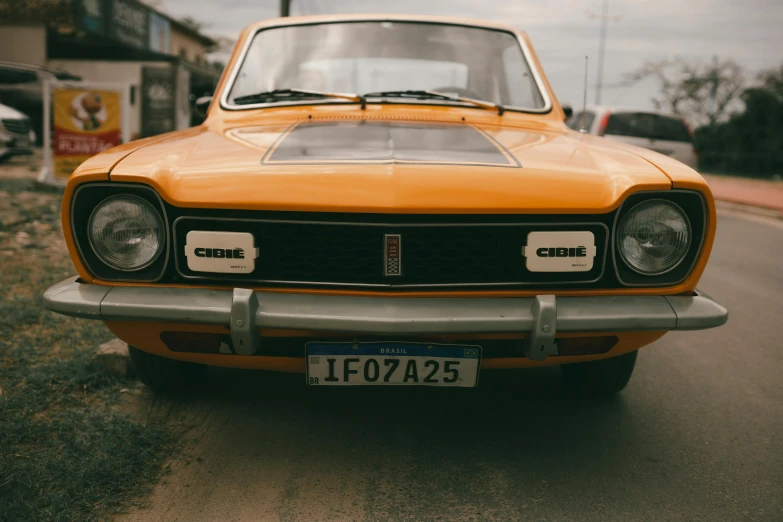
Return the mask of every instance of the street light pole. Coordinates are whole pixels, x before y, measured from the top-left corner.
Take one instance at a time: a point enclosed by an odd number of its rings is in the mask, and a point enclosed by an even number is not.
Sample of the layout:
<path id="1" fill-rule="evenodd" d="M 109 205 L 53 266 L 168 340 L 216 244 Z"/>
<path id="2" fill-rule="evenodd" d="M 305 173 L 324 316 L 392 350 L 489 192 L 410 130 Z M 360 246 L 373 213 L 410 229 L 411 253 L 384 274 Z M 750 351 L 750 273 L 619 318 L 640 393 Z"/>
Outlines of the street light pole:
<path id="1" fill-rule="evenodd" d="M 282 17 L 286 17 L 290 16 L 290 8 L 291 0 L 280 0 L 280 16 Z"/>
<path id="2" fill-rule="evenodd" d="M 600 106 L 601 100 L 601 95 L 603 80 L 604 57 L 609 16 L 608 15 L 608 0 L 603 0 L 601 19 L 600 33 L 599 52 L 597 68 L 597 76 L 596 87 L 595 104 Z"/>

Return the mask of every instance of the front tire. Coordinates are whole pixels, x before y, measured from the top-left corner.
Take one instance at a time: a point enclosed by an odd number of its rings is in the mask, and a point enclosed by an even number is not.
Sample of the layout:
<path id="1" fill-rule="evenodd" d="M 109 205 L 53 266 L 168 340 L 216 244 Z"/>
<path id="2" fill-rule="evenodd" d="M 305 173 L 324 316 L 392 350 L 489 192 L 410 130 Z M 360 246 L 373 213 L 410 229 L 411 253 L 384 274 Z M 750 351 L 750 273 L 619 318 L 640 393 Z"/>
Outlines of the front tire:
<path id="1" fill-rule="evenodd" d="M 637 358 L 637 350 L 625 354 L 601 360 L 581 363 L 561 365 L 561 373 L 565 386 L 572 391 L 587 396 L 612 396 L 625 388 L 631 378 Z"/>
<path id="2" fill-rule="evenodd" d="M 148 353 L 129 345 L 129 354 L 135 371 L 139 379 L 148 387 L 157 393 L 180 393 L 193 390 L 204 380 L 206 366 L 198 364 L 166 358 Z"/>

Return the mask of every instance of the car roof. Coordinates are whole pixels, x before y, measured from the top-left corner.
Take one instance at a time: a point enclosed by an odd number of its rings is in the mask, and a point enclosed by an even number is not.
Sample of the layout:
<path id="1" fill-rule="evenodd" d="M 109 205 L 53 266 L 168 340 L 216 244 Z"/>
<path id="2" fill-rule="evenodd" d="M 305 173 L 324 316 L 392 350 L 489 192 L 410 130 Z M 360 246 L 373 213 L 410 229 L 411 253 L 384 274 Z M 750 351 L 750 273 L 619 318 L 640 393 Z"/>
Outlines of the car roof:
<path id="1" fill-rule="evenodd" d="M 80 79 L 80 77 L 61 69 L 55 69 L 33 64 L 12 61 L 0 60 L 0 66 L 5 67 L 17 68 L 19 69 L 40 71 L 49 73 L 55 75 L 63 75 L 69 77 L 65 79 Z"/>
<path id="2" fill-rule="evenodd" d="M 331 15 L 318 15 L 267 19 L 250 25 L 246 28 L 252 30 L 270 26 L 330 23 L 346 21 L 388 21 L 433 23 L 459 25 L 492 29 L 515 33 L 525 33 L 514 26 L 495 22 L 465 18 L 423 15 L 387 14 L 351 14 Z"/>

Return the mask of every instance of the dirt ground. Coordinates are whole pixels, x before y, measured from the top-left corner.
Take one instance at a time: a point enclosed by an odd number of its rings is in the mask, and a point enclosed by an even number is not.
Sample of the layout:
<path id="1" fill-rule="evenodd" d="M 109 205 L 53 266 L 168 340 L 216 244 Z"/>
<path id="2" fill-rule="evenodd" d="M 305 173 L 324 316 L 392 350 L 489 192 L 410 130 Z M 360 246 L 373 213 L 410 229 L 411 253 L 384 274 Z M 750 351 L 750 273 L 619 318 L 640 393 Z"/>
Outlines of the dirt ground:
<path id="1" fill-rule="evenodd" d="M 41 149 L 35 148 L 32 156 L 14 156 L 0 163 L 0 177 L 5 178 L 17 178 L 36 179 L 39 171 L 42 155 Z"/>
<path id="2" fill-rule="evenodd" d="M 0 241 L 3 245 L 0 260 L 7 259 L 2 263 L 8 271 L 14 264 L 14 260 L 19 257 L 19 251 L 28 251 L 41 266 L 60 266 L 69 264 L 67 251 L 62 234 L 59 211 L 61 194 L 55 189 L 33 190 L 32 184 L 38 175 L 40 160 L 40 150 L 33 156 L 14 157 L 0 165 L 0 233 Z M 12 285 L 11 289 L 6 287 L 7 294 L 19 297 L 29 297 L 30 288 L 23 285 Z"/>
<path id="3" fill-rule="evenodd" d="M 26 265 L 60 266 L 69 264 L 67 250 L 62 234 L 59 211 L 61 195 L 54 189 L 33 190 L 33 181 L 37 178 L 39 159 L 37 153 L 36 157 L 15 157 L 0 165 L 0 242 L 3 246 L 0 258 L 6 272 L 16 266 L 21 252 L 28 252 L 27 259 L 35 258 L 35 263 Z M 5 288 L 6 296 L 14 296 L 18 298 L 30 297 L 30 287 L 20 282 Z"/>
<path id="4" fill-rule="evenodd" d="M 130 415 L 125 398 L 143 387 L 139 383 L 103 373 L 93 364 L 92 355 L 99 345 L 113 337 L 101 322 L 69 318 L 52 313 L 42 308 L 42 295 L 49 286 L 75 274 L 61 230 L 60 211 L 61 191 L 36 185 L 38 170 L 35 158 L 16 158 L 0 166 L 0 521 L 104 520 L 146 495 L 150 484 L 156 483 L 166 458 L 174 451 L 167 429 L 141 421 L 142 417 Z"/>

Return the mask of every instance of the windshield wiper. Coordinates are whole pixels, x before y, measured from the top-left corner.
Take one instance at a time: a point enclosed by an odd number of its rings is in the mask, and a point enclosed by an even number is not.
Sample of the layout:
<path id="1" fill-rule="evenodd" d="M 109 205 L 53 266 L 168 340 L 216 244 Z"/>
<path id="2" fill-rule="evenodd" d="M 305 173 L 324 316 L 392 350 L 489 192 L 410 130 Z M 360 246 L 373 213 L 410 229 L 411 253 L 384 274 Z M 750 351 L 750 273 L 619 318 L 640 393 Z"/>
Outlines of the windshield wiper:
<path id="1" fill-rule="evenodd" d="M 498 115 L 503 115 L 505 109 L 502 105 L 475 99 L 426 90 L 407 90 L 374 92 L 361 95 L 352 93 L 346 93 L 326 92 L 292 88 L 278 89 L 240 96 L 232 101 L 239 105 L 272 101 L 300 100 L 311 98 L 338 98 L 360 103 L 362 109 L 366 109 L 366 98 L 397 98 L 430 99 L 468 103 L 487 109 L 498 111 Z"/>
<path id="2" fill-rule="evenodd" d="M 376 98 L 380 97 L 391 98 L 431 99 L 463 102 L 472 104 L 486 109 L 497 110 L 499 115 L 503 115 L 505 108 L 500 104 L 458 96 L 427 90 L 401 90 L 399 91 L 384 91 L 364 94 L 363 97 L 368 98 Z"/>
<path id="3" fill-rule="evenodd" d="M 363 108 L 365 108 L 365 101 L 364 97 L 357 94 L 345 93 L 337 93 L 290 88 L 288 89 L 278 89 L 240 96 L 234 99 L 233 102 L 240 105 L 254 103 L 262 103 L 268 101 L 300 100 L 310 98 L 339 98 L 361 103 Z"/>

